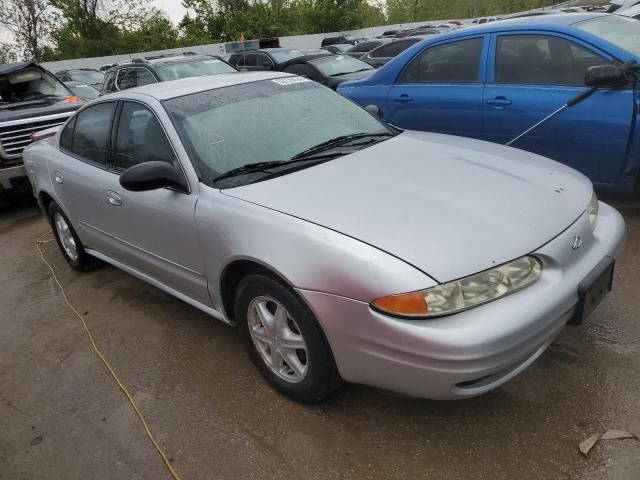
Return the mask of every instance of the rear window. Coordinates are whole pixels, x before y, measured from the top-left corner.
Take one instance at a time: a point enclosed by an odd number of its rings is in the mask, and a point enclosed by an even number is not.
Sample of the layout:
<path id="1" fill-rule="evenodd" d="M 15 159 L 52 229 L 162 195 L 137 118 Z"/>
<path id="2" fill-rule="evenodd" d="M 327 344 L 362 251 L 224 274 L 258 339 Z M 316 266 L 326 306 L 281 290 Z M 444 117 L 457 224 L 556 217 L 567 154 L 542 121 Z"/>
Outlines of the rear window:
<path id="1" fill-rule="evenodd" d="M 187 62 L 179 62 L 156 66 L 156 71 L 161 80 L 166 81 L 190 77 L 236 72 L 237 70 L 225 62 L 217 58 L 211 58 Z"/>
<path id="2" fill-rule="evenodd" d="M 626 50 L 636 56 L 640 56 L 640 23 L 637 19 L 614 15 L 607 15 L 578 23 L 574 25 L 577 28 L 600 38 L 615 45 L 620 48 Z"/>
<path id="3" fill-rule="evenodd" d="M 287 50 L 275 51 L 269 52 L 274 59 L 278 63 L 283 63 L 287 61 L 304 55 L 301 51 L 293 49 Z"/>

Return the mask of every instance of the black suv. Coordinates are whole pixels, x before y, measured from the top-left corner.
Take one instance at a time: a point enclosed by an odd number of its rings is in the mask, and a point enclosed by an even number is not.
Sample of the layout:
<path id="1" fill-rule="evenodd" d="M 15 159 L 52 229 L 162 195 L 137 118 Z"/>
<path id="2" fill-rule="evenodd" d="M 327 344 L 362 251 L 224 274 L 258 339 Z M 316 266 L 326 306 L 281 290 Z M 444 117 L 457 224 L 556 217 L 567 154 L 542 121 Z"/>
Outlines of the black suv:
<path id="1" fill-rule="evenodd" d="M 296 49 L 280 48 L 265 48 L 263 49 L 249 50 L 233 53 L 229 59 L 229 63 L 243 70 L 256 71 L 275 70 L 279 72 L 286 63 L 295 58 L 304 56 L 304 53 Z"/>
<path id="2" fill-rule="evenodd" d="M 128 62 L 119 64 L 107 70 L 102 90 L 103 94 L 153 83 L 198 76 L 237 72 L 238 70 L 218 56 L 197 54 L 192 52 L 186 52 L 182 54 L 168 54 L 135 58 Z"/>

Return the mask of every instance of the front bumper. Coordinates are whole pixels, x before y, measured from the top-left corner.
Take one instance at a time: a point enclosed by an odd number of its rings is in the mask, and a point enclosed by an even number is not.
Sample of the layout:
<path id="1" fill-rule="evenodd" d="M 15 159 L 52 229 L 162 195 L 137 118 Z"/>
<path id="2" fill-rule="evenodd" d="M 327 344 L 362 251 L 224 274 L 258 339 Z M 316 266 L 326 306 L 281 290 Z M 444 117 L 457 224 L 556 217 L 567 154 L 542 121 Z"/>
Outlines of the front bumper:
<path id="1" fill-rule="evenodd" d="M 543 262 L 543 274 L 535 284 L 512 295 L 456 315 L 430 320 L 403 320 L 389 317 L 374 311 L 365 303 L 346 298 L 313 291 L 299 290 L 319 319 L 332 349 L 340 375 L 347 381 L 369 385 L 418 397 L 438 399 L 458 399 L 482 394 L 511 379 L 538 358 L 553 341 L 573 315 L 578 299 L 578 285 L 605 256 L 618 257 L 622 250 L 625 232 L 624 222 L 618 211 L 600 202 L 600 211 L 595 230 L 591 228 L 585 213 L 564 232 L 532 253 Z M 582 248 L 572 251 L 571 244 L 575 236 L 582 237 Z"/>
<path id="2" fill-rule="evenodd" d="M 26 180 L 27 174 L 24 165 L 18 165 L 12 167 L 0 168 L 0 190 L 11 190 L 15 188 L 20 188 L 24 182 L 20 180 Z"/>

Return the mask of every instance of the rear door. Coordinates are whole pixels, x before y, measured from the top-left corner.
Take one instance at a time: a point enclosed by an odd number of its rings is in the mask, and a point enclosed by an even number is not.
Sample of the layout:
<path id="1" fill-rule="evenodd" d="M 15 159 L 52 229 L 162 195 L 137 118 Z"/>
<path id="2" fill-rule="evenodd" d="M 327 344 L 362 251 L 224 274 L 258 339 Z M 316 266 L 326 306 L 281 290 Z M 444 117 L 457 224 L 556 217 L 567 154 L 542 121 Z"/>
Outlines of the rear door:
<path id="1" fill-rule="evenodd" d="M 105 229 L 113 238 L 110 253 L 111 257 L 188 296 L 206 305 L 210 304 L 200 245 L 197 238 L 194 214 L 198 191 L 182 192 L 167 188 L 143 192 L 131 192 L 122 188 L 119 182 L 121 173 L 131 166 L 148 161 L 165 161 L 184 171 L 172 145 L 156 114 L 150 107 L 139 101 L 121 101 L 111 142 L 113 146 L 110 167 L 104 174 L 102 186 L 102 195 L 105 208 Z"/>
<path id="2" fill-rule="evenodd" d="M 567 101 L 585 90 L 584 71 L 591 66 L 612 63 L 612 58 L 577 39 L 553 33 L 527 33 L 502 33 L 492 35 L 487 75 L 488 79 L 484 94 L 484 139 L 503 144 L 512 139 L 560 107 Z M 518 141 L 512 146 L 546 156 L 577 169 L 598 183 L 610 183 L 615 181 L 623 166 L 629 138 L 634 105 L 631 87 L 619 90 L 600 90 L 583 102 L 561 113 Z"/>
<path id="3" fill-rule="evenodd" d="M 410 60 L 389 91 L 386 103 L 385 120 L 398 127 L 416 130 L 436 132 L 479 138 L 482 134 L 482 103 L 484 84 L 484 61 L 489 37 L 479 36 L 456 40 L 429 46 L 420 52 Z"/>
<path id="4" fill-rule="evenodd" d="M 116 104 L 115 100 L 90 105 L 78 113 L 65 127 L 60 136 L 60 153 L 49 160 L 49 169 L 56 195 L 77 231 L 85 246 L 103 251 L 109 242 L 105 232 L 103 204 L 101 191 L 103 178 L 107 165 L 109 141 L 112 121 Z"/>

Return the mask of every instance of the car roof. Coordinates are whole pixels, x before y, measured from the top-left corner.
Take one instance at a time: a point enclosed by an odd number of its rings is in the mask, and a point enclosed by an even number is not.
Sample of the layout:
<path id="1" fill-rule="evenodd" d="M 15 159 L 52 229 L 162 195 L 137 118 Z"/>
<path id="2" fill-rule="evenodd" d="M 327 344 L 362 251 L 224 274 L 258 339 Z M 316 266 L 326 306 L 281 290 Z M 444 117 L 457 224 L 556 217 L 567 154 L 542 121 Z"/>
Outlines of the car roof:
<path id="1" fill-rule="evenodd" d="M 606 13 L 596 12 L 588 12 L 583 13 L 564 13 L 549 15 L 503 19 L 498 21 L 472 26 L 462 29 L 456 29 L 451 32 L 443 34 L 448 36 L 458 35 L 469 32 L 480 33 L 484 33 L 498 31 L 508 29 L 518 29 L 524 27 L 535 29 L 542 29 L 550 27 L 567 27 L 580 22 L 591 19 L 610 15 Z"/>
<path id="2" fill-rule="evenodd" d="M 108 94 L 108 98 L 125 97 L 134 93 L 144 94 L 160 101 L 215 89 L 273 79 L 294 76 L 290 74 L 281 72 L 259 71 L 239 73 L 235 72 L 196 77 L 192 77 L 176 80 L 155 83 Z"/>

